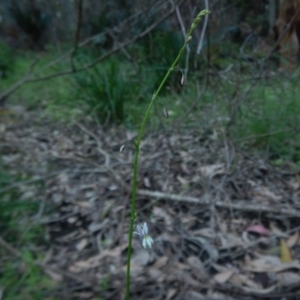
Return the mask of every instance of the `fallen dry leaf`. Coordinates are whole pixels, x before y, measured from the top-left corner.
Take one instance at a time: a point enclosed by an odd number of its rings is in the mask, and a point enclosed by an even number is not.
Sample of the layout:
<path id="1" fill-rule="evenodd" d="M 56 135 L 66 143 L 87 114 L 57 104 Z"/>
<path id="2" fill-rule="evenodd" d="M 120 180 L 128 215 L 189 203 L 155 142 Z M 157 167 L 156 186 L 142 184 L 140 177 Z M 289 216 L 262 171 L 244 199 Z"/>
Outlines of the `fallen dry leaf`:
<path id="1" fill-rule="evenodd" d="M 63 280 L 63 276 L 57 272 L 56 272 L 52 270 L 46 266 L 45 265 L 43 269 L 46 274 L 53 280 L 57 282 L 61 282 Z M 1 296 L 0 298 L 1 300 Z"/>
<path id="2" fill-rule="evenodd" d="M 130 277 L 136 277 L 143 274 L 144 272 L 144 267 L 137 264 L 138 263 L 132 262 L 130 264 Z M 126 273 L 127 269 L 127 265 L 124 265 L 122 268 L 122 272 L 125 273 Z"/>
<path id="3" fill-rule="evenodd" d="M 186 240 L 195 244 L 198 244 L 199 246 L 200 247 L 206 251 L 212 261 L 216 261 L 217 260 L 219 256 L 219 252 L 214 245 L 207 240 L 207 239 L 197 236 L 192 236 L 194 237 L 186 237 Z"/>
<path id="4" fill-rule="evenodd" d="M 182 184 L 180 185 L 187 186 L 188 186 L 190 182 L 190 181 L 186 179 L 179 175 L 176 176 L 177 180 Z"/>
<path id="5" fill-rule="evenodd" d="M 276 222 L 270 222 L 269 226 L 270 230 L 272 233 L 273 234 L 278 236 L 279 237 L 285 237 L 285 235 L 281 229 L 277 226 Z"/>
<path id="6" fill-rule="evenodd" d="M 292 261 L 292 257 L 289 249 L 284 239 L 281 239 L 280 245 L 281 253 L 281 260 L 283 263 L 287 263 Z"/>
<path id="7" fill-rule="evenodd" d="M 132 262 L 136 263 L 136 264 L 141 266 L 145 266 L 150 263 L 153 262 L 154 258 L 153 257 L 150 253 L 150 252 L 144 249 L 141 249 L 136 255 L 132 257 Z"/>
<path id="8" fill-rule="evenodd" d="M 298 261 L 289 262 L 285 263 L 282 263 L 279 257 L 275 256 L 268 255 L 264 255 L 257 259 L 250 261 L 247 262 L 243 267 L 245 271 L 256 272 L 280 272 L 285 271 L 291 269 L 296 269 L 300 270 L 300 265 Z"/>
<path id="9" fill-rule="evenodd" d="M 171 225 L 172 223 L 172 218 L 166 210 L 162 208 L 156 206 L 156 207 L 153 208 L 153 214 L 156 220 L 163 219 L 166 224 L 167 225 Z"/>
<path id="10" fill-rule="evenodd" d="M 294 262 L 283 263 L 279 266 L 275 267 L 273 271 L 276 272 L 280 272 L 292 269 L 298 269 L 299 272 L 300 270 L 300 265 L 298 261 L 292 261 Z"/>
<path id="11" fill-rule="evenodd" d="M 183 163 L 180 165 L 182 172 L 183 170 L 183 173 L 187 175 L 191 174 L 191 171 L 190 171 L 185 163 Z"/>
<path id="12" fill-rule="evenodd" d="M 154 280 L 160 283 L 164 281 L 165 279 L 165 275 L 166 277 L 165 273 L 160 270 L 156 268 L 151 267 L 148 271 L 148 274 L 151 280 Z"/>
<path id="13" fill-rule="evenodd" d="M 234 273 L 234 271 L 230 270 L 220 273 L 216 274 L 213 278 L 213 281 L 220 284 L 223 284 L 229 280 L 230 278 Z"/>
<path id="14" fill-rule="evenodd" d="M 170 300 L 172 297 L 176 295 L 177 291 L 177 289 L 170 289 L 169 291 L 168 289 L 166 300 Z"/>
<path id="15" fill-rule="evenodd" d="M 263 225 L 258 224 L 256 225 L 252 225 L 246 228 L 245 230 L 248 232 L 258 233 L 259 234 L 268 236 L 270 234 L 269 230 L 264 227 Z"/>
<path id="16" fill-rule="evenodd" d="M 76 248 L 78 251 L 82 251 L 88 244 L 88 239 L 86 238 L 81 239 L 76 245 Z"/>
<path id="17" fill-rule="evenodd" d="M 203 300 L 207 299 L 207 297 L 195 291 L 189 291 L 187 295 L 187 298 L 185 299 L 194 300 Z"/>
<path id="18" fill-rule="evenodd" d="M 268 188 L 267 187 L 259 186 L 261 187 L 256 187 L 253 192 L 254 193 L 254 197 L 255 199 L 264 201 L 265 200 L 269 200 L 278 201 L 282 199 L 282 196 L 279 196 L 277 195 Z"/>
<path id="19" fill-rule="evenodd" d="M 245 291 L 243 292 L 250 293 L 265 295 L 268 294 L 273 291 L 277 288 L 277 285 L 273 285 L 269 287 L 264 289 L 252 288 L 247 287 L 243 287 L 241 288 Z"/>
<path id="20" fill-rule="evenodd" d="M 202 281 L 206 281 L 209 276 L 205 268 L 199 258 L 195 256 L 189 256 L 187 260 L 188 265 L 191 267 L 191 273 L 197 278 Z"/>
<path id="21" fill-rule="evenodd" d="M 299 231 L 296 231 L 294 234 L 289 237 L 286 243 L 289 248 L 290 248 L 294 247 L 297 243 L 299 238 Z"/>
<path id="22" fill-rule="evenodd" d="M 296 261 L 282 264 L 277 239 L 284 238 L 289 251 L 293 247 L 293 256 L 299 257 L 299 242 L 298 233 L 287 235 L 283 230 L 297 225 L 287 211 L 293 211 L 294 217 L 300 209 L 297 200 L 300 194 L 299 183 L 292 189 L 286 185 L 286 179 L 298 181 L 294 168 L 282 165 L 278 168 L 272 165 L 262 163 L 254 156 L 236 155 L 230 173 L 223 175 L 228 169 L 218 162 L 225 162 L 224 154 L 233 155 L 232 147 L 224 148 L 219 142 L 211 143 L 211 137 L 202 136 L 201 130 L 191 131 L 182 134 L 178 132 L 166 137 L 166 133 L 144 137 L 142 145 L 140 174 L 147 174 L 144 180 L 144 186 L 153 189 L 161 189 L 167 194 L 178 195 L 178 201 L 173 202 L 167 197 L 152 203 L 152 196 L 138 196 L 141 201 L 137 206 L 139 218 L 143 219 L 148 215 L 154 217 L 152 233 L 156 238 L 156 245 L 150 252 L 156 260 L 152 262 L 152 257 L 139 253 L 142 247 L 136 237 L 133 242 L 132 255 L 132 275 L 140 275 L 132 281 L 133 296 L 143 299 L 155 299 L 161 290 L 163 298 L 196 300 L 213 299 L 236 299 L 235 286 L 240 291 L 250 291 L 267 295 L 275 289 L 278 295 L 294 284 L 299 287 L 300 264 Z M 126 184 L 131 182 L 134 151 L 131 138 L 136 138 L 137 132 L 126 138 L 129 134 L 115 127 L 102 132 L 101 126 L 91 126 L 90 131 L 94 133 L 96 138 L 73 129 L 58 125 L 55 129 L 46 121 L 47 126 L 34 128 L 34 136 L 24 125 L 19 132 L 13 133 L 19 128 L 7 126 L 0 139 L 0 147 L 11 155 L 9 168 L 13 171 L 24 170 L 24 179 L 28 176 L 26 169 L 38 174 L 45 184 L 45 191 L 37 187 L 42 193 L 38 196 L 45 203 L 58 208 L 56 215 L 48 216 L 48 209 L 43 211 L 43 218 L 48 217 L 49 246 L 53 249 L 47 264 L 56 265 L 67 272 L 63 275 L 57 274 L 50 275 L 59 292 L 70 291 L 70 299 L 96 299 L 100 287 L 98 283 L 109 283 L 109 290 L 103 292 L 103 298 L 120 299 L 124 293 L 126 253 L 128 246 L 128 190 L 118 183 L 120 177 Z M 212 282 L 213 273 L 218 283 L 230 288 L 221 293 Z M 261 216 L 264 220 L 265 228 L 251 228 Z M 277 245 L 279 251 L 271 257 L 264 257 L 267 252 Z M 33 197 L 32 191 L 26 188 L 35 184 L 25 185 L 17 188 Z M 203 203 L 188 204 L 188 196 L 199 198 Z M 215 199 L 217 214 L 208 211 Z M 214 273 L 205 271 L 202 264 L 214 269 Z M 119 153 L 120 145 L 129 145 L 124 152 Z M 66 137 L 73 141 L 65 145 L 61 142 Z M 292 201 L 276 201 L 281 196 Z M 114 249 L 124 243 L 125 247 L 120 251 Z M 53 172 L 63 176 L 46 177 Z M 202 237 L 187 241 L 185 237 Z M 190 188 L 185 190 L 178 180 Z M 263 201 L 254 201 L 253 194 Z M 232 215 L 227 212 L 232 203 Z M 206 180 L 213 177 L 209 187 Z M 278 220 L 276 214 L 280 215 L 285 220 Z M 250 267 L 256 271 L 246 273 Z M 143 185 L 143 175 L 138 184 Z M 88 286 L 82 290 L 76 287 Z M 8 252 L 1 262 L 5 262 Z M 243 242 L 241 233 L 246 236 Z M 73 274 L 67 270 L 79 272 Z"/>
<path id="23" fill-rule="evenodd" d="M 244 267 L 246 269 L 245 270 L 253 272 L 270 272 L 274 270 L 276 266 L 277 267 L 280 267 L 282 264 L 279 258 L 280 257 L 274 256 L 266 255 L 254 260 L 248 261 L 247 262 Z"/>
<path id="24" fill-rule="evenodd" d="M 237 273 L 233 274 L 232 273 L 233 277 L 238 277 L 242 284 L 243 285 L 247 286 L 251 288 L 259 289 L 261 287 L 260 284 L 257 283 L 252 280 L 247 276 L 243 274 L 235 274 Z"/>
<path id="25" fill-rule="evenodd" d="M 290 286 L 299 285 L 300 283 L 300 275 L 294 272 L 286 271 L 288 272 L 281 272 L 277 274 L 278 285 L 286 287 Z"/>
<path id="26" fill-rule="evenodd" d="M 166 265 L 168 261 L 168 257 L 167 256 L 163 256 L 156 260 L 155 264 L 154 262 L 154 267 L 159 268 L 157 269 L 161 268 Z"/>
<path id="27" fill-rule="evenodd" d="M 199 170 L 202 174 L 204 176 L 212 178 L 214 176 L 218 174 L 219 175 L 224 174 L 225 172 L 225 165 L 223 164 L 216 164 L 212 165 L 209 165 L 200 167 Z"/>

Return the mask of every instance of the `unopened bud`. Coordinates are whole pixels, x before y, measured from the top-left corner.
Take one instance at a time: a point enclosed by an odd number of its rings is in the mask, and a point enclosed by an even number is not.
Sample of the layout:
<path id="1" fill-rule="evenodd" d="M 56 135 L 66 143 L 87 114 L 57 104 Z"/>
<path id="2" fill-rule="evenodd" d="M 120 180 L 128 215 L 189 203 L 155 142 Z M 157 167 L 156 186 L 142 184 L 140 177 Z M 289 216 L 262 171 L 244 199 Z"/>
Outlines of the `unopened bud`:
<path id="1" fill-rule="evenodd" d="M 185 83 L 185 78 L 184 74 L 182 74 L 181 81 L 181 82 L 182 87 Z"/>

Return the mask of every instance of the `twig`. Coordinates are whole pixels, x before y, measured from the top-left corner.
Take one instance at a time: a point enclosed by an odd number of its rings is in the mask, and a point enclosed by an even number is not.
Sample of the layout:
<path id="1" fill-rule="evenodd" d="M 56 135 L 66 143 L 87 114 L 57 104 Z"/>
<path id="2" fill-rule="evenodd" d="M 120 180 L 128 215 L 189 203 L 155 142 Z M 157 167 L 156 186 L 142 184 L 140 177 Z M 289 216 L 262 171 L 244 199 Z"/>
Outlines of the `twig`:
<path id="1" fill-rule="evenodd" d="M 196 50 L 197 55 L 199 55 L 201 51 L 203 46 L 203 42 L 208 22 L 208 15 L 206 15 L 204 19 L 204 22 L 203 27 L 201 33 L 200 39 L 197 47 L 197 52 Z M 205 9 L 208 10 L 209 10 L 208 0 L 205 0 Z"/>
<path id="2" fill-rule="evenodd" d="M 20 257 L 22 255 L 8 243 L 0 236 L 0 245 L 8 250 L 8 252 L 14 254 L 16 257 Z"/>
<path id="3" fill-rule="evenodd" d="M 288 129 L 286 130 L 276 131 L 264 134 L 252 135 L 244 138 L 236 139 L 235 138 L 234 142 L 239 142 L 262 137 L 266 137 L 282 133 L 284 133 L 289 132 L 294 130 L 292 129 Z"/>
<path id="4" fill-rule="evenodd" d="M 79 40 L 80 30 L 82 25 L 83 7 L 83 0 L 79 0 L 78 5 L 78 13 L 76 30 L 75 34 L 74 47 L 72 52 L 70 56 L 71 67 L 74 72 L 76 71 L 76 69 L 74 63 L 74 58 L 78 49 L 78 44 Z"/>
<path id="5" fill-rule="evenodd" d="M 191 52 L 189 44 L 187 44 L 186 49 L 185 65 L 184 74 L 184 84 L 186 83 L 187 79 L 188 72 L 189 68 L 189 64 L 190 50 Z M 183 38 L 186 39 L 186 31 L 181 15 L 180 11 L 178 6 L 176 6 L 176 13 L 178 21 L 180 25 L 181 30 L 183 35 Z"/>
<path id="6" fill-rule="evenodd" d="M 261 203 L 249 204 L 250 201 L 241 200 L 237 203 L 225 203 L 220 201 L 216 201 L 215 204 L 216 207 L 228 209 L 251 212 L 268 213 L 272 213 L 277 214 L 284 215 L 288 217 L 295 217 L 299 218 L 300 211 L 293 209 L 289 209 L 274 205 L 270 206 L 262 205 Z M 158 191 L 138 190 L 137 194 L 141 196 L 145 196 L 160 200 L 160 199 L 169 200 L 177 202 L 184 202 L 196 204 L 209 206 L 213 199 L 209 199 L 205 196 L 200 198 L 163 193 Z"/>
<path id="7" fill-rule="evenodd" d="M 4 102 L 6 98 L 22 86 L 26 83 L 29 82 L 32 75 L 31 73 L 34 67 L 37 63 L 39 59 L 39 57 L 35 59 L 34 59 L 29 68 L 23 77 L 14 84 L 4 92 L 1 94 L 0 95 L 0 103 Z"/>

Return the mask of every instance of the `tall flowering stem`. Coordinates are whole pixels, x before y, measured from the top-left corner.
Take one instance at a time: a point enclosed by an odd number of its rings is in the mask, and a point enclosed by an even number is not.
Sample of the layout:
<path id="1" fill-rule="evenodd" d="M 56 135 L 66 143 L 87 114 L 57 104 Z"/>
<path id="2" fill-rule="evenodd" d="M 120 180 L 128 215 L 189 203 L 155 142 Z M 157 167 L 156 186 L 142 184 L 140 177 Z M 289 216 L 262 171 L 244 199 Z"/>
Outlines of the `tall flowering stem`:
<path id="1" fill-rule="evenodd" d="M 134 223 L 136 216 L 136 205 L 137 183 L 138 163 L 140 147 L 141 140 L 144 132 L 145 126 L 150 114 L 152 108 L 154 103 L 158 96 L 166 81 L 169 76 L 175 68 L 184 50 L 189 42 L 190 42 L 192 33 L 202 18 L 211 12 L 208 10 L 202 10 L 197 16 L 194 20 L 190 28 L 187 33 L 185 41 L 178 54 L 176 58 L 167 72 L 163 79 L 158 88 L 154 93 L 151 101 L 147 109 L 140 128 L 137 138 L 134 143 L 135 149 L 134 163 L 133 176 L 132 188 L 131 209 L 131 214 L 129 231 L 128 240 L 127 263 L 126 282 L 126 300 L 130 300 L 130 265 L 132 249 L 132 243 Z"/>

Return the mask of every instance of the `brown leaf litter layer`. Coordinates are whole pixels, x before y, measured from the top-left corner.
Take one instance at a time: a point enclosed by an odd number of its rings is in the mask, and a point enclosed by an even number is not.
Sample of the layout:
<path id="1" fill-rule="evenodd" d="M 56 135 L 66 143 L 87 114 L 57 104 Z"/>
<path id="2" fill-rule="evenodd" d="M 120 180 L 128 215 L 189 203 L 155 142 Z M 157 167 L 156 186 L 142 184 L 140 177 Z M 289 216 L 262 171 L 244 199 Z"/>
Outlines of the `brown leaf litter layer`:
<path id="1" fill-rule="evenodd" d="M 239 152 L 226 140 L 218 141 L 196 129 L 158 132 L 149 135 L 142 140 L 138 179 L 137 223 L 147 222 L 152 237 L 155 241 L 153 249 L 144 251 L 138 240 L 133 240 L 132 273 L 132 299 L 166 299 L 170 300 L 235 299 L 295 299 L 300 282 L 300 255 L 299 232 L 300 228 L 299 171 L 291 165 L 276 167 L 259 157 Z M 31 193 L 40 201 L 40 209 L 34 220 L 44 225 L 50 241 L 45 247 L 45 260 L 39 263 L 47 275 L 62 288 L 55 291 L 74 299 L 124 299 L 127 243 L 134 148 L 132 143 L 137 133 L 116 127 L 106 130 L 96 125 L 75 124 L 71 126 L 55 125 L 36 119 L 29 118 L 17 122 L 1 125 L 0 149 L 3 163 L 14 173 L 27 173 L 29 180 L 12 183 L 0 191 L 16 187 L 26 196 Z M 38 190 L 35 183 L 40 181 L 44 183 L 42 190 Z M 125 144 L 125 149 L 120 153 L 119 148 Z"/>

